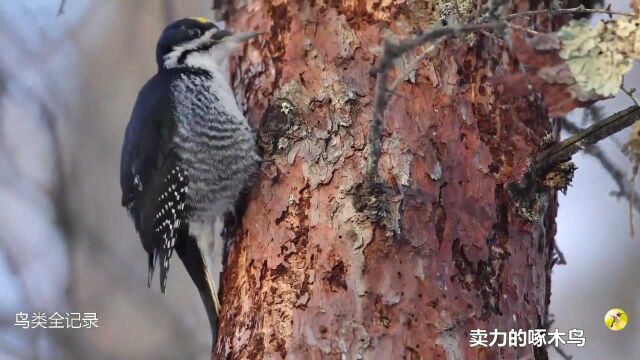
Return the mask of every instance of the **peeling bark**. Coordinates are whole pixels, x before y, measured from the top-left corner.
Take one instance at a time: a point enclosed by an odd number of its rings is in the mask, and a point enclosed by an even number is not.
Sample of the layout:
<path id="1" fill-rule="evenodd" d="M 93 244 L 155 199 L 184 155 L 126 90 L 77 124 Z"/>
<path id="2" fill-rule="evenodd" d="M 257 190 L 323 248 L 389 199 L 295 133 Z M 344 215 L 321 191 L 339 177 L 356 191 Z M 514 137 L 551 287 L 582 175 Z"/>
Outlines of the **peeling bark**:
<path id="1" fill-rule="evenodd" d="M 395 236 L 388 223 L 373 222 L 357 206 L 356 186 L 364 180 L 366 144 L 376 80 L 370 71 L 379 53 L 379 45 L 385 30 L 402 37 L 429 26 L 441 1 L 395 3 L 388 1 L 313 2 L 284 0 L 271 2 L 248 0 L 237 4 L 231 14 L 230 28 L 262 31 L 266 35 L 249 45 L 234 65 L 234 85 L 239 99 L 250 99 L 249 116 L 261 129 L 260 142 L 266 162 L 261 181 L 253 193 L 229 259 L 223 283 L 224 294 L 218 342 L 213 355 L 215 359 L 300 359 L 304 358 L 429 359 L 547 358 L 546 348 L 469 348 L 470 329 L 543 329 L 547 315 L 555 229 L 556 199 L 554 191 L 541 192 L 535 221 L 524 219 L 506 188 L 525 174 L 529 159 L 539 151 L 544 134 L 552 129 L 539 97 L 506 98 L 501 87 L 490 80 L 495 76 L 517 72 L 520 67 L 505 45 L 491 36 L 477 35 L 443 43 L 439 53 L 419 66 L 414 81 L 400 85 L 387 110 L 379 174 L 389 188 L 380 216 L 395 219 L 400 233 Z M 513 1 L 515 12 L 529 9 L 528 1 Z"/>

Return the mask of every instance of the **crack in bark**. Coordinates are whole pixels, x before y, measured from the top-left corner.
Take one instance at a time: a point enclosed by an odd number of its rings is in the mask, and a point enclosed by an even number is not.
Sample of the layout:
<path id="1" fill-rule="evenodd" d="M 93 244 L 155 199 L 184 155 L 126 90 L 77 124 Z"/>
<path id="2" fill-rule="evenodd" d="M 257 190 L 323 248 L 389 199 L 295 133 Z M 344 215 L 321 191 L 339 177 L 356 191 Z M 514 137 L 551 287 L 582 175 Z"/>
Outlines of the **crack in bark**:
<path id="1" fill-rule="evenodd" d="M 458 278 L 459 282 L 464 289 L 468 291 L 475 289 L 482 300 L 482 305 L 479 319 L 487 321 L 493 315 L 501 315 L 500 306 L 500 296 L 502 293 L 502 275 L 505 263 L 509 255 L 505 247 L 509 238 L 508 229 L 504 224 L 508 221 L 506 212 L 509 207 L 508 200 L 500 195 L 505 191 L 500 188 L 496 188 L 497 208 L 502 210 L 498 218 L 495 223 L 493 236 L 487 240 L 487 245 L 489 249 L 489 253 L 486 260 L 480 260 L 475 264 L 468 259 L 460 243 L 460 239 L 454 239 L 452 247 L 452 256 L 454 264 L 458 273 Z"/>
<path id="2" fill-rule="evenodd" d="M 341 289 L 342 290 L 347 290 L 346 275 L 346 270 L 344 262 L 342 260 L 338 260 L 336 264 L 330 270 L 325 277 L 325 279 L 329 284 L 332 291 L 336 292 Z"/>

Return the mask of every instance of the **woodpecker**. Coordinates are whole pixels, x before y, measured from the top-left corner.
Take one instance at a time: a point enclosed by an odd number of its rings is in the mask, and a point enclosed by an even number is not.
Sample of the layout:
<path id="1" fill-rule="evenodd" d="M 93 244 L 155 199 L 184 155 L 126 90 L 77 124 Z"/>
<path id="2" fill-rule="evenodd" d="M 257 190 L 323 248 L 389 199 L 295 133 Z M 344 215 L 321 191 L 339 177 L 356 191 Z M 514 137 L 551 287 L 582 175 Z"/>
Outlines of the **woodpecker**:
<path id="1" fill-rule="evenodd" d="M 234 48 L 259 34 L 252 32 L 235 33 L 221 29 L 205 18 L 186 18 L 168 25 L 162 33 L 156 47 L 157 72 L 140 90 L 126 130 L 122 149 L 120 182 L 122 191 L 122 205 L 127 208 L 148 257 L 148 284 L 150 288 L 154 269 L 159 266 L 160 291 L 165 292 L 170 262 L 174 249 L 200 293 L 209 319 L 214 347 L 217 336 L 217 318 L 220 304 L 218 300 L 220 276 L 224 266 L 227 248 L 242 198 L 256 177 L 260 160 L 254 132 L 237 104 L 227 78 L 227 60 Z"/>

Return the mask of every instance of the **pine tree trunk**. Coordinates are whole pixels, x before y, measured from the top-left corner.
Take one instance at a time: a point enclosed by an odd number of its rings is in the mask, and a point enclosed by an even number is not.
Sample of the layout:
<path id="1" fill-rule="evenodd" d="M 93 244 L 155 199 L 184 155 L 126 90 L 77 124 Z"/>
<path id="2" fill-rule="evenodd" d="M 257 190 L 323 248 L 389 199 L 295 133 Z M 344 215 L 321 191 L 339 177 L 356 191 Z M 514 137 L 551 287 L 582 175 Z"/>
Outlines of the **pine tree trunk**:
<path id="1" fill-rule="evenodd" d="M 376 220 L 359 209 L 369 200 L 356 190 L 363 179 L 376 76 L 371 70 L 380 53 L 381 38 L 389 30 L 399 37 L 430 27 L 439 1 L 403 1 L 397 6 L 388 1 L 317 2 L 248 0 L 236 4 L 229 23 L 231 29 L 264 31 L 264 35 L 247 46 L 234 66 L 234 85 L 239 99 L 250 99 L 247 112 L 254 123 L 261 127 L 260 138 L 266 160 L 260 181 L 250 199 L 236 242 L 231 250 L 223 285 L 224 294 L 218 343 L 212 356 L 217 359 L 430 359 L 547 358 L 545 348 L 470 348 L 470 329 L 504 330 L 544 328 L 548 310 L 557 200 L 554 193 L 540 193 L 535 216 L 523 216 L 507 187 L 524 173 L 527 160 L 539 149 L 545 133 L 552 127 L 536 96 L 507 100 L 491 77 L 518 71 L 518 65 L 502 40 L 482 33 L 444 42 L 435 56 L 421 63 L 414 78 L 400 85 L 387 110 L 379 174 L 391 191 Z M 529 1 L 513 1 L 520 11 L 529 9 Z M 416 55 L 404 58 L 407 64 Z"/>

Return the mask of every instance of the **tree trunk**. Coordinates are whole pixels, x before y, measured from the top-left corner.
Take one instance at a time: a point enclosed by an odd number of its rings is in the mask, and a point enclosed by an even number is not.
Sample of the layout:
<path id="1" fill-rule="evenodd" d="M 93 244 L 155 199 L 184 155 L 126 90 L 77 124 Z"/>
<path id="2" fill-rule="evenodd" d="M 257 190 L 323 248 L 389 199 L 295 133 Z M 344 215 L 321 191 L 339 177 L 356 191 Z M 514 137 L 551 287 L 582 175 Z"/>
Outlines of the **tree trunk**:
<path id="1" fill-rule="evenodd" d="M 236 5 L 230 20 L 231 29 L 263 31 L 262 37 L 248 45 L 234 66 L 234 85 L 239 99 L 249 99 L 247 114 L 261 128 L 260 139 L 265 160 L 261 179 L 252 196 L 227 263 L 219 337 L 213 356 L 217 359 L 357 359 L 479 359 L 547 358 L 546 348 L 481 348 L 468 346 L 471 329 L 499 330 L 544 328 L 548 310 L 557 200 L 551 191 L 538 194 L 533 214 L 519 207 L 507 187 L 523 175 L 529 158 L 539 150 L 545 133 L 552 129 L 538 96 L 506 100 L 500 86 L 491 82 L 492 77 L 519 71 L 518 65 L 499 36 L 476 34 L 444 42 L 435 56 L 421 63 L 415 75 L 399 87 L 386 112 L 379 174 L 390 189 L 376 215 L 358 210 L 371 199 L 356 190 L 364 178 L 367 139 L 376 77 L 371 70 L 380 54 L 381 39 L 389 31 L 400 38 L 430 27 L 445 1 L 403 1 L 393 6 L 390 1 L 362 1 L 336 2 L 247 0 Z M 529 1 L 513 1 L 512 11 L 529 9 Z M 415 55 L 403 59 L 409 64 Z"/>

